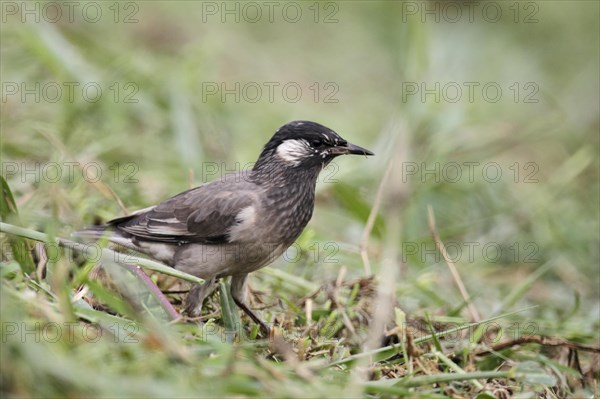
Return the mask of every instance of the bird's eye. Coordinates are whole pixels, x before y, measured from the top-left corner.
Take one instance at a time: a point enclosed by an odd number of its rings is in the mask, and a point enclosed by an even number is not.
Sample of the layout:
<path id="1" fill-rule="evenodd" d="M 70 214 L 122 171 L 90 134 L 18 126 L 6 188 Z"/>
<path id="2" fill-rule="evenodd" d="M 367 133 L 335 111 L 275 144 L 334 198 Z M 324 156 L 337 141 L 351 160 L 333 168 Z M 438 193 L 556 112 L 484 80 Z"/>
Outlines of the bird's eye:
<path id="1" fill-rule="evenodd" d="M 321 140 L 317 139 L 313 139 L 311 142 L 311 145 L 314 147 L 319 147 L 324 143 Z"/>

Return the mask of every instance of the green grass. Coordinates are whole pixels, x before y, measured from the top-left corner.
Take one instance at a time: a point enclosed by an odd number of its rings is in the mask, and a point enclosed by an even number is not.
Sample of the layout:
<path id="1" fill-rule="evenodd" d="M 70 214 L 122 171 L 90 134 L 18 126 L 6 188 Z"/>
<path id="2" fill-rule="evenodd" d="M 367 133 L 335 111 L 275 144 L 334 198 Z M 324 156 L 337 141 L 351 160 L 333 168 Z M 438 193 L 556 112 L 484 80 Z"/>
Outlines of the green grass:
<path id="1" fill-rule="evenodd" d="M 482 16 L 483 3 L 473 3 L 473 23 L 464 4 L 460 21 L 450 22 L 453 2 L 297 2 L 303 13 L 298 23 L 287 22 L 278 3 L 271 23 L 265 6 L 259 23 L 213 13 L 222 2 L 145 2 L 99 3 L 103 12 L 97 23 L 87 22 L 80 13 L 96 3 L 78 2 L 71 22 L 65 5 L 59 23 L 35 23 L 33 13 L 23 17 L 20 2 L 3 2 L 1 33 L 2 102 L 1 106 L 2 222 L 22 227 L 20 239 L 9 225 L 2 227 L 0 391 L 3 397 L 477 397 L 592 397 L 598 393 L 600 329 L 599 144 L 599 4 L 594 2 L 491 2 L 503 11 L 497 23 Z M 256 340 L 256 326 L 217 292 L 206 301 L 202 326 L 173 319 L 151 285 L 110 260 L 103 261 L 104 273 L 76 252 L 45 245 L 50 261 L 40 265 L 40 234 L 63 239 L 79 228 L 157 203 L 171 195 L 250 165 L 276 128 L 293 119 L 311 119 L 331 127 L 348 140 L 375 151 L 375 158 L 344 157 L 321 175 L 314 218 L 292 249 L 268 268 L 251 274 L 252 303 L 269 323 L 277 325 L 277 340 Z M 180 310 L 186 282 L 155 272 L 146 270 L 174 308 Z M 433 240 L 427 208 L 432 207 L 436 229 L 466 288 L 467 302 Z M 241 91 L 224 97 L 207 91 L 238 84 Z M 97 101 L 81 89 L 103 89 Z M 438 23 L 424 8 L 443 10 Z M 294 88 L 301 87 L 302 97 L 292 102 Z M 457 86 L 463 90 L 461 100 L 453 101 Z M 256 86 L 263 95 L 254 103 Z M 56 86 L 63 94 L 54 102 Z M 495 102 L 496 86 L 503 92 Z"/>

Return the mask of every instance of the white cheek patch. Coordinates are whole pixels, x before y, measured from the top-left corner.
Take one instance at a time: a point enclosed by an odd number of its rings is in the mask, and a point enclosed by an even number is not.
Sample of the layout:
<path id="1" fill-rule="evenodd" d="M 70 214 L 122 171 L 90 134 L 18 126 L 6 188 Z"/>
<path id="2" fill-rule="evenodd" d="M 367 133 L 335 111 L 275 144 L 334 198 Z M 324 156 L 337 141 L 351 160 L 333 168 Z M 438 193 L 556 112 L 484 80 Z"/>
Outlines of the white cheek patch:
<path id="1" fill-rule="evenodd" d="M 298 165 L 302 160 L 313 155 L 314 152 L 307 141 L 302 139 L 290 139 L 286 140 L 277 147 L 277 154 L 281 159 L 290 164 L 294 166 Z"/>

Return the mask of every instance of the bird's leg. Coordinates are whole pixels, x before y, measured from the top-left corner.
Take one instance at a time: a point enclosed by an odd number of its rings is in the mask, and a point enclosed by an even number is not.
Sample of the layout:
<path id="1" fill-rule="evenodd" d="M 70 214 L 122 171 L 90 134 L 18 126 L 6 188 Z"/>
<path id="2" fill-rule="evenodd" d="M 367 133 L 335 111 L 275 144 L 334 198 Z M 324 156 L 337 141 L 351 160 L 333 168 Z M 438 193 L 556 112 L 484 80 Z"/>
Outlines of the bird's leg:
<path id="1" fill-rule="evenodd" d="M 200 316 L 203 303 L 207 296 L 208 296 L 215 290 L 216 286 L 216 277 L 212 277 L 204 282 L 204 284 L 200 285 L 195 285 L 192 287 L 185 300 L 184 309 L 184 314 L 185 314 L 192 318 Z"/>
<path id="2" fill-rule="evenodd" d="M 231 288 L 230 288 L 232 297 L 237 306 L 247 314 L 255 323 L 259 325 L 261 331 L 265 337 L 270 337 L 270 330 L 264 322 L 246 305 L 245 300 L 246 296 L 245 283 L 247 277 L 247 273 L 242 275 L 236 275 L 232 276 L 231 283 Z"/>

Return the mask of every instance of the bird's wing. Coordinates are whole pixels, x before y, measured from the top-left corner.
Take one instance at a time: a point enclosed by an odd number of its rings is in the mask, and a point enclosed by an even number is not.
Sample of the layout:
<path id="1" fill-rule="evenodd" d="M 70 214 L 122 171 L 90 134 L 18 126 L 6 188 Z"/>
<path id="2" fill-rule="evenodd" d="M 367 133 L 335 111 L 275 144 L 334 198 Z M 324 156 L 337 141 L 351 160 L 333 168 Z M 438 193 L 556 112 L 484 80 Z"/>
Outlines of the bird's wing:
<path id="1" fill-rule="evenodd" d="M 231 229 L 243 222 L 244 215 L 250 210 L 254 212 L 259 205 L 257 193 L 245 184 L 239 184 L 234 187 L 224 185 L 222 181 L 217 181 L 189 190 L 171 198 L 152 208 L 136 214 L 110 221 L 108 225 L 143 240 L 170 243 L 182 243 L 191 242 L 212 244 L 229 242 Z"/>

